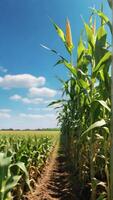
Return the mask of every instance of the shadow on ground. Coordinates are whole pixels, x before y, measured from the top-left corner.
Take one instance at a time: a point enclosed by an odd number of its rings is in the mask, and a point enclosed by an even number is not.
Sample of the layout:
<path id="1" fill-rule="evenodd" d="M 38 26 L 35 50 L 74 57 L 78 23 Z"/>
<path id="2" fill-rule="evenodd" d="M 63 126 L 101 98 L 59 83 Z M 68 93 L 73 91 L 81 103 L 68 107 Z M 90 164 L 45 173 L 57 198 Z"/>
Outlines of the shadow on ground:
<path id="1" fill-rule="evenodd" d="M 50 194 L 53 199 L 55 198 L 61 200 L 74 200 L 76 195 L 72 194 L 72 188 L 70 182 L 70 175 L 68 170 L 67 167 L 65 155 L 63 155 L 63 151 L 61 149 L 62 153 L 62 155 L 60 151 L 59 153 L 59 157 L 56 158 L 56 165 L 54 170 L 53 168 L 53 173 L 50 178 L 50 181 L 48 186 L 48 190 L 52 191 L 51 192 Z"/>

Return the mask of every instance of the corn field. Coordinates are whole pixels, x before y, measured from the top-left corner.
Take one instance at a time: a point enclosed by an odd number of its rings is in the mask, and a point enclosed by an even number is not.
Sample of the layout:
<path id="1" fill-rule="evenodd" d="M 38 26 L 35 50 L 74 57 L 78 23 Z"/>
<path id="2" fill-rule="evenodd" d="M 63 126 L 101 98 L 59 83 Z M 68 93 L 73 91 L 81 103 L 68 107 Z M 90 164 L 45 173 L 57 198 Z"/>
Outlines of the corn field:
<path id="1" fill-rule="evenodd" d="M 31 134 L 27 134 L 27 133 L 23 135 L 16 133 L 13 132 L 12 134 L 0 133 L 0 200 L 10 200 L 12 199 L 17 200 L 24 199 L 24 195 L 30 190 L 32 191 L 37 181 L 38 177 L 40 177 L 41 173 L 46 161 L 49 154 L 52 149 L 53 144 L 54 146 L 55 138 L 53 141 L 52 137 L 48 136 L 43 136 L 43 134 L 39 136 L 38 137 L 38 133 L 33 135 L 33 133 Z"/>
<path id="2" fill-rule="evenodd" d="M 54 104 L 60 104 L 60 109 L 58 117 L 58 121 L 60 125 L 62 134 L 65 140 L 65 147 L 69 161 L 75 175 L 76 182 L 81 188 L 79 192 L 83 194 L 86 189 L 87 195 L 86 199 L 96 200 L 113 200 L 113 152 L 111 144 L 112 139 L 111 128 L 111 64 L 112 60 L 111 43 L 109 40 L 108 33 L 112 36 L 113 32 L 112 27 L 112 23 L 109 18 L 105 14 L 103 10 L 103 5 L 99 11 L 92 7 L 90 18 L 87 24 L 83 19 L 84 29 L 82 32 L 76 50 L 77 56 L 76 62 L 74 59 L 74 47 L 70 23 L 68 18 L 66 22 L 66 30 L 65 32 L 56 24 L 51 20 L 56 31 L 67 51 L 68 59 L 63 56 L 57 51 L 44 46 L 42 46 L 51 51 L 58 56 L 58 62 L 54 65 L 63 65 L 68 71 L 68 78 L 66 81 L 59 79 L 62 85 L 62 98 L 51 103 L 50 106 Z M 112 8 L 112 1 L 108 1 L 110 8 Z"/>
<path id="3" fill-rule="evenodd" d="M 24 200 L 28 197 L 26 194 L 34 189 L 38 179 L 41 175 L 43 169 L 47 160 L 55 145 L 64 143 L 66 156 L 68 159 L 68 164 L 73 174 L 73 181 L 75 185 L 75 193 L 78 193 L 78 200 L 113 200 L 113 113 L 113 94 L 112 87 L 113 83 L 111 70 L 112 68 L 112 44 L 110 39 L 113 35 L 113 26 L 111 20 L 104 12 L 103 4 L 99 10 L 92 8 L 88 23 L 83 18 L 83 29 L 80 36 L 77 47 L 74 46 L 70 22 L 68 17 L 66 21 L 66 29 L 64 32 L 52 19 L 51 21 L 67 52 L 67 57 L 60 54 L 57 50 L 51 49 L 43 45 L 42 46 L 56 55 L 58 59 L 55 66 L 62 65 L 68 72 L 67 80 L 59 79 L 62 86 L 62 94 L 61 99 L 52 102 L 48 106 L 57 105 L 58 113 L 57 120 L 62 134 L 57 137 L 52 135 L 40 136 L 38 134 L 22 135 L 12 133 L 11 135 L 0 134 L 0 200 Z M 112 0 L 108 0 L 109 7 L 112 9 Z M 56 170 L 57 176 L 60 171 Z M 52 179 L 50 179 L 50 183 L 52 184 Z M 60 136 L 61 141 L 58 142 Z"/>

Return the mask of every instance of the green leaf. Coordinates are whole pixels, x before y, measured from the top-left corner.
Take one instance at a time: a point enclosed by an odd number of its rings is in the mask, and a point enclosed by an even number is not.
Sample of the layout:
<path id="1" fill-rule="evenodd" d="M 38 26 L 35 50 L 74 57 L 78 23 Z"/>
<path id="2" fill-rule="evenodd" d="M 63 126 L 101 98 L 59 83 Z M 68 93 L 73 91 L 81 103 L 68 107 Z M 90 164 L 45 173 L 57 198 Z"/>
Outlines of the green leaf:
<path id="1" fill-rule="evenodd" d="M 60 27 L 55 23 L 54 23 L 52 19 L 51 21 L 58 35 L 64 43 L 66 42 L 64 33 Z"/>
<path id="2" fill-rule="evenodd" d="M 110 132 L 110 131 L 108 127 L 102 127 L 104 131 L 105 129 L 105 131 L 109 136 Z"/>
<path id="3" fill-rule="evenodd" d="M 47 106 L 50 106 L 64 102 L 66 100 L 55 100 L 57 101 L 53 101 Z"/>
<path id="4" fill-rule="evenodd" d="M 13 164 L 9 167 L 11 168 L 15 166 L 19 167 L 25 175 L 27 185 L 28 185 L 31 190 L 29 179 L 29 176 L 26 168 L 24 163 L 23 162 L 19 162 L 14 164 Z"/>
<path id="5" fill-rule="evenodd" d="M 106 200 L 106 193 L 104 192 L 102 193 L 101 193 L 97 199 L 98 200 Z"/>
<path id="6" fill-rule="evenodd" d="M 98 102 L 110 112 L 111 110 L 108 106 L 106 102 L 102 100 L 97 100 L 97 102 Z"/>
<path id="7" fill-rule="evenodd" d="M 105 67 L 107 62 L 110 63 L 111 63 L 112 55 L 112 53 L 111 52 L 107 52 L 102 58 L 99 62 L 95 68 L 93 68 L 93 72 L 95 72 L 99 71 L 103 68 Z"/>
<path id="8" fill-rule="evenodd" d="M 89 85 L 86 80 L 85 82 L 83 79 L 79 79 L 79 83 L 78 81 L 79 84 L 82 88 L 87 89 L 89 88 Z"/>
<path id="9" fill-rule="evenodd" d="M 7 177 L 8 173 L 8 168 L 11 162 L 11 157 L 5 157 L 7 156 L 3 153 L 0 153 L 0 190 L 2 188 L 2 184 L 5 178 Z"/>
<path id="10" fill-rule="evenodd" d="M 56 66 L 60 64 L 63 64 L 65 62 L 63 61 L 65 60 L 62 59 L 58 60 L 56 64 L 53 66 Z"/>
<path id="11" fill-rule="evenodd" d="M 81 60 L 83 60 L 83 56 L 85 49 L 82 39 L 81 37 L 80 40 L 78 44 L 77 53 L 77 66 L 80 65 Z"/>
<path id="12" fill-rule="evenodd" d="M 10 192 L 18 183 L 21 177 L 22 176 L 10 176 L 6 183 L 4 190 L 5 195 L 3 196 L 6 196 L 8 192 Z"/>
<path id="13" fill-rule="evenodd" d="M 49 51 L 50 51 L 55 54 L 61 58 L 60 60 L 66 60 L 63 56 L 59 55 L 61 54 L 55 50 L 48 47 L 42 44 L 40 44 L 40 46 Z M 60 63 L 59 62 L 59 64 L 60 64 Z M 56 63 L 56 65 L 57 65 L 57 64 Z"/>
<path id="14" fill-rule="evenodd" d="M 100 26 L 97 32 L 96 40 L 95 49 L 95 64 L 97 65 L 100 60 L 105 54 L 107 52 L 106 43 L 107 33 L 104 27 L 105 26 L 101 26 L 101 28 Z"/>
<path id="15" fill-rule="evenodd" d="M 106 41 L 107 33 L 104 27 L 104 25 L 100 27 L 99 28 L 97 32 L 97 36 L 96 39 L 102 47 L 105 45 Z"/>
<path id="16" fill-rule="evenodd" d="M 57 51 L 46 46 L 42 44 L 40 44 L 40 46 L 47 50 L 52 52 L 59 56 L 61 55 L 57 52 Z"/>
<path id="17" fill-rule="evenodd" d="M 78 72 L 80 72 L 80 74 L 86 77 L 87 77 L 87 74 L 83 72 L 80 68 L 77 68 Z"/>
<path id="18" fill-rule="evenodd" d="M 82 133 L 81 137 L 82 137 L 88 132 L 94 129 L 94 128 L 98 128 L 104 126 L 106 123 L 104 119 L 101 120 L 96 122 L 91 125 L 86 131 Z"/>
<path id="19" fill-rule="evenodd" d="M 113 5 L 113 1 L 111 0 L 107 0 L 110 7 L 112 10 Z"/>
<path id="20" fill-rule="evenodd" d="M 88 24 L 84 23 L 85 28 L 87 37 L 88 39 L 88 41 L 92 48 L 94 48 L 94 35 L 93 31 Z"/>
<path id="21" fill-rule="evenodd" d="M 63 62 L 67 69 L 75 76 L 77 76 L 77 71 L 75 67 L 70 63 L 65 60 L 63 61 L 65 62 Z"/>
<path id="22" fill-rule="evenodd" d="M 101 18 L 109 27 L 112 34 L 112 24 L 109 19 L 104 13 L 99 10 L 93 9 L 96 14 L 100 17 L 101 17 Z"/>
<path id="23" fill-rule="evenodd" d="M 77 69 L 70 63 L 65 59 L 64 58 L 59 60 L 58 61 L 55 65 L 55 66 L 60 64 L 64 64 L 67 69 L 75 76 L 77 76 Z"/>

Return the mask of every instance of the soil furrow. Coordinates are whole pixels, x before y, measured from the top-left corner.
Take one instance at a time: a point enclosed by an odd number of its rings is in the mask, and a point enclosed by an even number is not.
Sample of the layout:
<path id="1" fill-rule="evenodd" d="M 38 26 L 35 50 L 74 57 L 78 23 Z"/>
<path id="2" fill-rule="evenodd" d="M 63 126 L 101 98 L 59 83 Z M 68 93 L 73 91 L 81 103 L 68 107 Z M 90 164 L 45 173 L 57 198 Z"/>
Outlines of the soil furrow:
<path id="1" fill-rule="evenodd" d="M 28 200 L 76 200 L 76 198 L 72 191 L 71 185 L 69 180 L 70 178 L 70 174 L 67 168 L 65 155 L 62 148 L 60 152 L 58 149 L 58 146 L 56 146 L 53 151 L 50 157 L 46 166 L 45 167 L 41 177 L 38 181 L 35 191 L 31 194 L 28 195 Z"/>

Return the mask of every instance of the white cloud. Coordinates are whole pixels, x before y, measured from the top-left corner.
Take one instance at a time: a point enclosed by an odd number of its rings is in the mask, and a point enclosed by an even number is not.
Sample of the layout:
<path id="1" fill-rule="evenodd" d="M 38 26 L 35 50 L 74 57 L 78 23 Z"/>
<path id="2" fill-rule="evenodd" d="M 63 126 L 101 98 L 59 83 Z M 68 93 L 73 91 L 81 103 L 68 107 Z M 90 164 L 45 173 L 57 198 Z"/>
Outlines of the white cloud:
<path id="1" fill-rule="evenodd" d="M 41 98 L 31 98 L 23 97 L 17 94 L 16 94 L 12 96 L 11 95 L 10 100 L 11 100 L 24 103 L 25 104 L 38 104 L 43 103 L 44 100 Z"/>
<path id="2" fill-rule="evenodd" d="M 10 112 L 12 111 L 9 109 L 0 109 L 0 119 L 9 118 L 11 117 Z"/>
<path id="3" fill-rule="evenodd" d="M 53 128 L 57 127 L 57 122 L 56 115 L 54 114 L 30 114 L 22 113 L 20 114 L 20 118 L 19 120 L 23 122 L 24 122 L 24 127 L 30 128 L 29 127 L 34 129 L 37 128 Z"/>
<path id="4" fill-rule="evenodd" d="M 4 77 L 0 77 L 0 87 L 2 87 L 6 89 L 17 88 L 25 88 L 36 87 L 40 87 L 44 85 L 46 80 L 45 77 L 36 77 L 30 74 L 19 74 L 15 75 L 5 75 Z"/>
<path id="5" fill-rule="evenodd" d="M 31 114 L 21 113 L 20 112 L 19 117 L 24 118 L 30 120 L 28 119 L 41 120 L 48 120 L 49 121 L 50 119 L 50 123 L 52 118 L 53 120 L 56 119 L 56 115 L 54 114 L 42 114 L 44 115 L 38 114 Z"/>
<path id="6" fill-rule="evenodd" d="M 43 109 L 46 113 L 46 111 L 50 112 L 53 112 L 55 110 L 53 108 L 47 107 Z"/>
<path id="7" fill-rule="evenodd" d="M 29 89 L 29 96 L 35 97 L 38 96 L 50 98 L 50 97 L 54 97 L 57 93 L 57 91 L 46 87 L 38 88 L 33 87 Z"/>
<path id="8" fill-rule="evenodd" d="M 45 117 L 52 118 L 56 118 L 56 114 L 45 114 Z"/>
<path id="9" fill-rule="evenodd" d="M 43 117 L 43 115 L 35 114 L 30 114 L 20 113 L 20 115 L 19 116 L 23 118 L 32 119 L 37 119 L 35 120 L 39 119 L 42 119 Z"/>
<path id="10" fill-rule="evenodd" d="M 42 113 L 40 112 L 47 113 L 54 113 L 56 111 L 52 108 L 48 107 L 42 107 L 42 106 L 38 108 L 34 107 L 29 107 L 26 109 L 30 112 L 37 113 L 35 112 Z"/>
<path id="11" fill-rule="evenodd" d="M 22 97 L 20 95 L 16 94 L 10 97 L 11 100 L 18 101 L 22 99 Z"/>
<path id="12" fill-rule="evenodd" d="M 5 118 L 10 118 L 12 116 L 10 114 L 6 113 L 4 113 L 0 112 L 0 119 Z"/>
<path id="13" fill-rule="evenodd" d="M 41 108 L 28 107 L 27 110 L 30 111 L 36 111 L 34 112 L 38 111 L 41 111 Z"/>
<path id="14" fill-rule="evenodd" d="M 28 104 L 39 104 L 43 103 L 43 99 L 41 98 L 37 98 L 31 99 L 27 98 L 23 98 L 22 101 L 23 103 Z"/>
<path id="15" fill-rule="evenodd" d="M 8 113 L 11 112 L 11 109 L 2 108 L 1 107 L 0 112 L 4 113 Z"/>
<path id="16" fill-rule="evenodd" d="M 2 66 L 0 66 L 0 72 L 7 73 L 8 69 L 7 69 Z"/>

